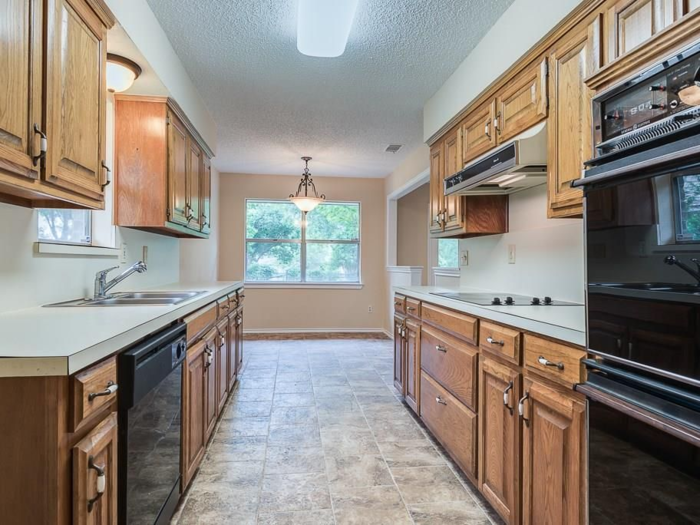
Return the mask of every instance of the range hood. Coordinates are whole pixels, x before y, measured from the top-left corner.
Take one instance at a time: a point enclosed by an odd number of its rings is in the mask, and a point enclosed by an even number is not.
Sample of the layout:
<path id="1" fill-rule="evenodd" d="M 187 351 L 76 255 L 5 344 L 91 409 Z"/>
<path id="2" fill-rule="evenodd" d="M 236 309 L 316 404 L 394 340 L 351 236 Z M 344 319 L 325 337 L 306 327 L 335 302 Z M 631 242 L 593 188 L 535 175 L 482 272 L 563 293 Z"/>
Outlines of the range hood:
<path id="1" fill-rule="evenodd" d="M 519 135 L 493 152 L 489 152 L 466 165 L 460 172 L 444 180 L 444 195 L 499 195 L 508 194 L 546 183 L 547 177 L 547 136 L 546 123 L 542 122 Z"/>

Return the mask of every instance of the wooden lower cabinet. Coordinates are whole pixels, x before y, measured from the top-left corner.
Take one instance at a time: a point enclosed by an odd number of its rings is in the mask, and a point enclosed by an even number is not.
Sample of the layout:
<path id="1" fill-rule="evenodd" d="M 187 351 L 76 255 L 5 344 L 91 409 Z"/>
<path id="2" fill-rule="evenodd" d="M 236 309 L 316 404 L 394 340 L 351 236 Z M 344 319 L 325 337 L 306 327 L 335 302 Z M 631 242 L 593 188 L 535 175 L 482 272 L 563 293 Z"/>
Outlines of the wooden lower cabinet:
<path id="1" fill-rule="evenodd" d="M 481 357 L 479 375 L 479 488 L 484 496 L 507 524 L 519 524 L 520 506 L 520 424 L 517 408 L 517 404 L 521 394 L 521 377 L 518 370 L 487 357 Z"/>
<path id="2" fill-rule="evenodd" d="M 217 387 L 217 372 L 218 366 L 216 349 L 218 336 L 217 331 L 213 329 L 204 337 L 204 343 L 205 347 L 204 351 L 206 355 L 204 372 L 205 376 L 205 385 L 206 398 L 205 409 L 205 443 L 208 441 L 214 429 L 219 412 L 219 408 Z"/>
<path id="3" fill-rule="evenodd" d="M 527 525 L 570 525 L 586 523 L 586 508 L 585 489 L 586 471 L 585 404 L 573 394 L 549 387 L 544 382 L 526 378 L 524 384 L 524 395 L 521 404 L 523 408 L 523 445 L 522 456 L 523 493 L 522 524 Z"/>
<path id="4" fill-rule="evenodd" d="M 230 352 L 229 351 L 228 324 L 226 317 L 217 324 L 216 355 L 216 370 L 217 408 L 217 413 L 221 413 L 227 400 L 229 391 L 228 382 L 229 364 L 228 364 Z"/>
<path id="5" fill-rule="evenodd" d="M 425 424 L 442 444 L 472 482 L 477 484 L 477 415 L 460 402 L 426 373 L 422 371 L 421 375 L 420 396 L 421 418 Z"/>
<path id="6" fill-rule="evenodd" d="M 396 315 L 394 318 L 394 386 L 401 396 L 405 395 L 404 372 L 406 359 L 405 354 L 404 334 L 405 330 L 405 318 Z"/>
<path id="7" fill-rule="evenodd" d="M 206 376 L 206 367 L 207 355 L 205 351 L 205 341 L 200 341 L 189 348 L 185 364 L 183 385 L 182 442 L 182 489 L 186 488 L 203 459 L 205 448 L 205 418 L 207 391 Z"/>
<path id="8" fill-rule="evenodd" d="M 237 357 L 238 353 L 237 326 L 237 315 L 232 314 L 228 316 L 228 328 L 227 332 L 229 357 L 228 358 L 228 387 L 229 393 L 232 392 L 237 378 L 237 373 L 238 361 Z"/>
<path id="9" fill-rule="evenodd" d="M 117 414 L 113 413 L 98 425 L 83 439 L 73 447 L 73 524 L 78 525 L 113 525 L 117 523 Z"/>
<path id="10" fill-rule="evenodd" d="M 410 320 L 406 320 L 406 325 L 404 342 L 406 363 L 404 368 L 405 372 L 404 382 L 405 386 L 405 402 L 412 408 L 416 414 L 420 415 L 420 389 L 421 353 L 421 329 L 420 325 Z"/>
<path id="11" fill-rule="evenodd" d="M 241 307 L 238 311 L 236 323 L 236 348 L 237 370 L 239 374 L 242 369 L 244 359 L 243 338 L 243 322 L 243 308 Z"/>

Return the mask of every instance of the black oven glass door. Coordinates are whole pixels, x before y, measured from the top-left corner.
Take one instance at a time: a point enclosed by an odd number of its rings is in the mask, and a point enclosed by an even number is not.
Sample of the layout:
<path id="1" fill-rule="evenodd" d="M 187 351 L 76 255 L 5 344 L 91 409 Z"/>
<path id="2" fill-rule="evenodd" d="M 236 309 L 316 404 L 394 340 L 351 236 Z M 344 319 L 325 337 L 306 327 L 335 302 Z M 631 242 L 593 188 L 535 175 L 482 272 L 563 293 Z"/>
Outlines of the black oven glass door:
<path id="1" fill-rule="evenodd" d="M 620 361 L 644 370 L 700 386 L 700 171 L 642 178 L 586 188 L 586 227 L 588 346 L 592 353 Z"/>

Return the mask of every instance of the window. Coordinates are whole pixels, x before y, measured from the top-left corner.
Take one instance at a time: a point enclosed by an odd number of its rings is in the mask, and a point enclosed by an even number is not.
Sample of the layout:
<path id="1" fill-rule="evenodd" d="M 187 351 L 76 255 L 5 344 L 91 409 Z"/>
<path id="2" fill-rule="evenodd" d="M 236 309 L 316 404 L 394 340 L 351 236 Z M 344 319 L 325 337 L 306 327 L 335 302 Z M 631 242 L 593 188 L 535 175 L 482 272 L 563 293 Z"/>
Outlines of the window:
<path id="1" fill-rule="evenodd" d="M 325 203 L 308 213 L 305 220 L 301 211 L 291 202 L 277 201 L 246 200 L 246 282 L 308 283 L 360 283 L 360 203 Z"/>
<path id="2" fill-rule="evenodd" d="M 459 241 L 455 239 L 438 239 L 438 267 L 443 268 L 459 268 Z"/>
<path id="3" fill-rule="evenodd" d="M 89 245 L 91 242 L 91 214 L 89 210 L 45 209 L 38 209 L 38 241 L 72 244 L 84 244 Z"/>
<path id="4" fill-rule="evenodd" d="M 675 188 L 676 192 L 674 201 L 676 210 L 676 241 L 696 243 L 700 240 L 700 175 L 687 175 L 675 177 Z"/>

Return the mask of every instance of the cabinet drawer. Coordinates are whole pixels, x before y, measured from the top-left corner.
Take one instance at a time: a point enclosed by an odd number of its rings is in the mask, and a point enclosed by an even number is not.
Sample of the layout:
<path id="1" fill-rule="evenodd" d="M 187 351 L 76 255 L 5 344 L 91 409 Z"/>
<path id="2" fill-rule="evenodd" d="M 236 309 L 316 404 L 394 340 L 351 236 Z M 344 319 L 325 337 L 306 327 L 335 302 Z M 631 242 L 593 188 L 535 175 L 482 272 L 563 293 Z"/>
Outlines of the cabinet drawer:
<path id="1" fill-rule="evenodd" d="M 71 385 L 72 395 L 72 431 L 76 431 L 81 426 L 82 422 L 117 399 L 117 376 L 116 357 L 112 357 L 84 371 L 78 373 L 72 377 Z"/>
<path id="2" fill-rule="evenodd" d="M 422 371 L 421 378 L 421 419 L 469 477 L 476 485 L 477 415 L 456 399 L 427 374 Z"/>
<path id="3" fill-rule="evenodd" d="M 405 314 L 406 312 L 405 305 L 406 307 L 406 297 L 398 294 L 395 294 L 394 299 L 394 311 L 397 313 Z"/>
<path id="4" fill-rule="evenodd" d="M 421 368 L 467 406 L 473 410 L 476 409 L 476 395 L 478 363 L 478 349 L 463 342 L 449 335 L 424 325 L 421 336 Z"/>
<path id="5" fill-rule="evenodd" d="M 480 348 L 484 350 L 495 354 L 517 365 L 520 365 L 521 343 L 521 333 L 516 330 L 488 322 L 482 321 L 481 326 Z"/>
<path id="6" fill-rule="evenodd" d="M 524 345 L 525 367 L 538 372 L 547 377 L 570 386 L 583 381 L 584 377 L 584 368 L 581 361 L 586 357 L 586 352 L 577 348 L 564 345 L 530 335 L 524 335 Z"/>
<path id="7" fill-rule="evenodd" d="M 218 317 L 218 304 L 215 302 L 204 307 L 184 319 L 187 326 L 187 338 L 188 344 L 191 344 L 203 335 L 212 327 L 213 327 Z"/>
<path id="8" fill-rule="evenodd" d="M 406 314 L 417 319 L 420 319 L 421 313 L 421 302 L 412 298 L 406 297 L 405 300 L 405 306 Z"/>
<path id="9" fill-rule="evenodd" d="M 478 340 L 478 319 L 450 310 L 445 309 L 428 303 L 422 303 L 421 315 L 424 322 L 432 325 L 456 337 L 463 339 L 469 343 L 476 345 Z"/>
<path id="10" fill-rule="evenodd" d="M 231 302 L 228 296 L 224 296 L 217 301 L 218 313 L 217 319 L 221 320 L 228 315 L 234 305 Z"/>

